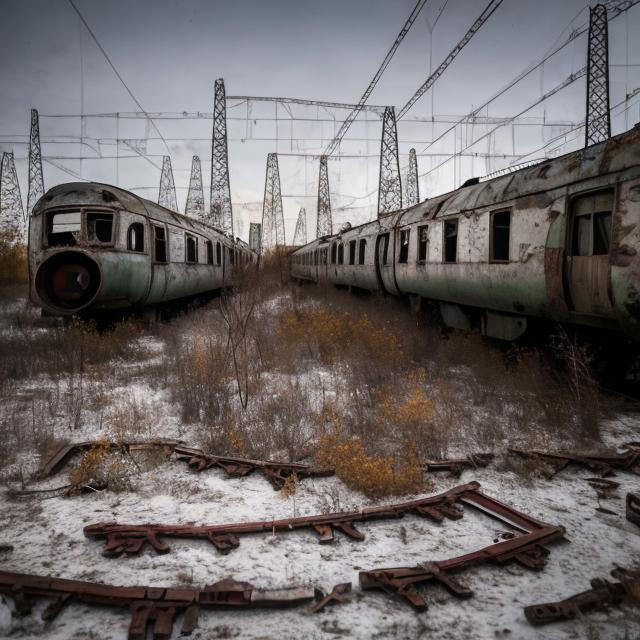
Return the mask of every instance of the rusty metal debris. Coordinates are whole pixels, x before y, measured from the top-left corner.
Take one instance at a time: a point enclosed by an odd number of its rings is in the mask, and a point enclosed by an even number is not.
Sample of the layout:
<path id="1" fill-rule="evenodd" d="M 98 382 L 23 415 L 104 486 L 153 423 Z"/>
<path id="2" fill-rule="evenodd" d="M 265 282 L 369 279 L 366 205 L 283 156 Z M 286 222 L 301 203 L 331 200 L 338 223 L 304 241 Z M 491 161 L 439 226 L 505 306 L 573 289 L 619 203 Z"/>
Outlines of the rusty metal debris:
<path id="1" fill-rule="evenodd" d="M 281 489 L 289 477 L 294 475 L 299 479 L 314 477 L 326 477 L 334 474 L 333 470 L 314 469 L 309 464 L 265 461 L 236 457 L 204 454 L 203 450 L 181 446 L 176 446 L 174 450 L 177 460 L 186 461 L 190 467 L 198 471 L 216 467 L 225 471 L 231 477 L 243 477 L 258 469 L 269 481 L 276 490 Z"/>
<path id="2" fill-rule="evenodd" d="M 425 562 L 413 567 L 386 568 L 363 571 L 359 573 L 360 587 L 365 590 L 378 589 L 403 598 L 417 610 L 426 610 L 428 605 L 423 596 L 416 589 L 417 585 L 432 582 L 437 582 L 458 598 L 466 599 L 473 596 L 474 592 L 451 577 L 451 573 L 482 563 L 492 563 L 503 564 L 513 560 L 530 569 L 540 570 L 544 567 L 549 552 L 543 545 L 563 538 L 565 531 L 563 527 L 555 527 L 548 525 L 542 525 L 523 535 L 488 546 L 473 552 L 446 560 Z"/>
<path id="3" fill-rule="evenodd" d="M 330 593 L 315 602 L 309 610 L 313 613 L 317 613 L 324 609 L 327 605 L 334 604 L 340 604 L 350 602 L 352 586 L 350 582 L 342 583 L 335 585 Z"/>
<path id="4" fill-rule="evenodd" d="M 335 532 L 339 531 L 354 540 L 361 541 L 366 537 L 355 525 L 360 522 L 401 517 L 407 513 L 414 513 L 440 523 L 446 518 L 459 520 L 463 515 L 461 504 L 480 510 L 488 515 L 521 531 L 529 531 L 546 525 L 478 491 L 480 484 L 475 481 L 455 487 L 442 494 L 396 504 L 367 508 L 357 511 L 332 513 L 284 519 L 230 524 L 208 525 L 123 524 L 115 523 L 98 523 L 84 527 L 84 535 L 93 539 L 105 538 L 105 556 L 136 555 L 147 543 L 160 554 L 171 551 L 163 538 L 170 537 L 197 538 L 208 539 L 221 553 L 227 553 L 239 546 L 239 535 L 263 532 L 287 532 L 297 529 L 310 528 L 318 534 L 320 543 L 328 543 L 334 540 Z"/>
<path id="5" fill-rule="evenodd" d="M 39 478 L 46 478 L 60 471 L 74 455 L 85 452 L 97 447 L 105 447 L 113 451 L 129 452 L 144 450 L 160 450 L 168 457 L 175 455 L 177 460 L 184 461 L 192 468 L 199 471 L 215 467 L 222 469 L 231 477 L 243 477 L 258 469 L 270 482 L 276 491 L 281 489 L 287 479 L 293 475 L 299 479 L 314 477 L 324 477 L 333 475 L 333 470 L 314 469 L 309 464 L 255 460 L 230 456 L 219 456 L 207 454 L 200 449 L 187 447 L 180 441 L 159 439 L 161 440 L 116 442 L 106 441 L 99 441 L 76 443 L 62 446 L 43 464 L 39 473 Z"/>
<path id="6" fill-rule="evenodd" d="M 466 458 L 451 459 L 436 461 L 427 461 L 423 463 L 423 468 L 425 472 L 444 471 L 448 471 L 456 477 L 460 475 L 464 469 L 474 469 L 487 467 L 494 460 L 494 454 L 490 453 L 479 453 L 477 454 L 469 454 Z"/>
<path id="7" fill-rule="evenodd" d="M 560 601 L 528 606 L 524 609 L 525 616 L 530 623 L 537 626 L 561 620 L 572 619 L 578 615 L 592 611 L 608 609 L 612 606 L 617 606 L 629 598 L 640 603 L 640 571 L 631 571 L 621 568 L 616 568 L 610 574 L 620 582 L 612 582 L 606 579 L 598 578 L 591 580 L 591 589 L 575 595 Z"/>
<path id="8" fill-rule="evenodd" d="M 167 456 L 173 452 L 174 448 L 182 443 L 176 440 L 156 439 L 158 440 L 140 441 L 129 441 L 117 442 L 105 440 L 101 441 L 92 441 L 63 445 L 50 456 L 41 467 L 37 477 L 42 478 L 46 478 L 60 471 L 69 461 L 75 455 L 86 452 L 97 447 L 103 447 L 113 451 L 119 451 L 127 453 L 134 451 L 145 450 L 159 450 L 164 451 Z"/>
<path id="9" fill-rule="evenodd" d="M 584 466 L 604 477 L 615 475 L 615 470 L 621 470 L 640 474 L 640 443 L 634 443 L 623 444 L 623 451 L 597 454 L 570 452 L 547 452 L 532 450 L 509 449 L 510 452 L 526 458 L 543 459 L 553 467 L 553 471 L 549 474 L 551 478 L 570 464 Z"/>
<path id="10" fill-rule="evenodd" d="M 626 497 L 626 519 L 640 526 L 640 494 L 628 493 Z"/>
<path id="11" fill-rule="evenodd" d="M 75 602 L 129 608 L 132 616 L 128 632 L 128 640 L 146 640 L 148 627 L 153 623 L 153 636 L 155 640 L 168 640 L 171 636 L 175 617 L 184 612 L 181 633 L 188 635 L 196 628 L 199 607 L 219 608 L 293 606 L 310 602 L 320 597 L 321 593 L 313 588 L 294 588 L 271 590 L 256 589 L 252 584 L 231 579 L 225 579 L 200 589 L 171 588 L 142 586 L 124 587 L 72 580 L 0 571 L 0 592 L 14 600 L 18 615 L 25 615 L 30 612 L 31 599 L 38 597 L 53 598 L 53 602 L 42 613 L 43 620 L 51 621 L 68 605 Z"/>

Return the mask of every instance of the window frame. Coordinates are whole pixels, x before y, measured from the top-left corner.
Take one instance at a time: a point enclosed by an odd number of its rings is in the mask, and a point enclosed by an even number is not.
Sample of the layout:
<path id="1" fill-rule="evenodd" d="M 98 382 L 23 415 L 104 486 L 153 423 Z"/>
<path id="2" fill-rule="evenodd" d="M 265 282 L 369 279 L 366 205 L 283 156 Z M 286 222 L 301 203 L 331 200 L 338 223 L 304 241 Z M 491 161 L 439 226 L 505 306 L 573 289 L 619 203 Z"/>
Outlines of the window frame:
<path id="1" fill-rule="evenodd" d="M 128 251 L 135 253 L 146 253 L 145 226 L 142 222 L 136 222 L 129 223 L 126 234 L 126 246 Z M 141 249 L 132 248 L 131 244 L 131 232 L 137 230 L 135 229 L 139 229 L 141 233 L 142 247 Z"/>
<path id="2" fill-rule="evenodd" d="M 166 225 L 165 223 L 152 222 L 153 230 L 153 262 L 156 264 L 169 264 L 169 236 Z M 164 244 L 164 260 L 158 260 L 157 244 L 158 242 L 157 231 L 162 230 L 164 236 L 161 240 Z"/>
<path id="3" fill-rule="evenodd" d="M 367 242 L 366 238 L 360 238 L 358 245 L 358 265 L 364 265 L 366 261 L 366 250 Z"/>
<path id="4" fill-rule="evenodd" d="M 113 209 L 105 209 L 89 207 L 81 209 L 81 228 L 84 232 L 83 237 L 88 246 L 111 247 L 115 245 L 116 233 L 116 223 L 117 217 Z M 89 236 L 89 216 L 98 216 L 102 215 L 111 217 L 111 236 L 109 241 L 102 241 L 96 238 L 91 239 Z"/>
<path id="5" fill-rule="evenodd" d="M 429 225 L 428 224 L 424 225 L 419 225 L 417 228 L 417 240 L 416 263 L 419 264 L 425 264 L 428 262 L 429 254 Z M 423 229 L 426 235 L 426 239 L 423 244 L 421 238 Z M 421 257 L 421 250 L 424 243 L 424 257 Z"/>
<path id="6" fill-rule="evenodd" d="M 214 265 L 214 255 L 213 242 L 209 239 L 205 239 L 205 256 L 207 265 Z"/>
<path id="7" fill-rule="evenodd" d="M 398 250 L 398 255 L 397 260 L 398 264 L 408 264 L 409 260 L 410 247 L 411 231 L 411 227 L 407 227 L 399 229 L 398 242 L 399 245 Z"/>
<path id="8" fill-rule="evenodd" d="M 609 188 L 602 188 L 580 193 L 573 194 L 569 199 L 568 205 L 570 213 L 567 237 L 567 255 L 571 257 L 586 257 L 611 256 L 613 221 L 613 216 L 616 200 L 616 192 L 614 187 Z M 594 253 L 595 228 L 595 222 L 597 217 L 603 214 L 607 214 L 609 218 L 609 226 L 608 249 L 607 253 Z M 589 253 L 585 254 L 581 253 L 576 253 L 574 249 L 577 220 L 585 218 L 589 218 Z M 610 196 L 610 211 L 604 211 L 596 210 L 595 203 L 592 211 L 584 213 L 576 213 L 577 201 L 606 195 Z"/>
<path id="9" fill-rule="evenodd" d="M 443 226 L 442 237 L 443 243 L 442 262 L 446 264 L 456 264 L 460 261 L 458 260 L 459 228 L 459 217 L 447 219 L 443 219 Z M 456 233 L 455 238 L 456 238 L 455 249 L 455 260 L 447 260 L 447 226 L 451 224 L 455 224 Z"/>
<path id="10" fill-rule="evenodd" d="M 199 249 L 198 244 L 199 246 L 198 238 L 196 235 L 186 232 L 185 233 L 185 249 L 184 260 L 185 264 L 198 264 Z M 194 259 L 192 260 L 189 259 L 189 242 L 194 241 L 195 251 Z"/>
<path id="11" fill-rule="evenodd" d="M 489 228 L 489 262 L 492 264 L 507 264 L 511 262 L 511 233 L 512 227 L 511 223 L 512 219 L 512 207 L 493 210 L 490 213 Z M 509 231 L 507 241 L 507 258 L 495 258 L 495 249 L 494 224 L 495 216 L 504 213 L 508 214 L 509 225 L 508 226 Z"/>
<path id="12" fill-rule="evenodd" d="M 337 260 L 338 258 L 338 265 L 343 265 L 344 263 L 344 243 L 340 242 L 338 245 L 337 254 L 338 252 Z"/>

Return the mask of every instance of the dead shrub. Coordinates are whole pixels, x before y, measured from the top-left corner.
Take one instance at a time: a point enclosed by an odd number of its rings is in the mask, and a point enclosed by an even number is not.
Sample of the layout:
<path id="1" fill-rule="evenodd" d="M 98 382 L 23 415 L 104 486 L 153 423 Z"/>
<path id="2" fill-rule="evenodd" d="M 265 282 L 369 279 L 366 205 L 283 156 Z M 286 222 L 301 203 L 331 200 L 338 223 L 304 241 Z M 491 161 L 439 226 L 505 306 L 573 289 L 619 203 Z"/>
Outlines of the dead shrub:
<path id="1" fill-rule="evenodd" d="M 320 439 L 317 456 L 317 462 L 322 467 L 335 469 L 336 475 L 351 488 L 360 491 L 372 499 L 393 495 L 400 495 L 419 492 L 425 487 L 422 468 L 414 448 L 409 445 L 395 456 L 382 456 L 368 454 L 363 443 L 359 438 L 336 432 L 324 435 Z"/>

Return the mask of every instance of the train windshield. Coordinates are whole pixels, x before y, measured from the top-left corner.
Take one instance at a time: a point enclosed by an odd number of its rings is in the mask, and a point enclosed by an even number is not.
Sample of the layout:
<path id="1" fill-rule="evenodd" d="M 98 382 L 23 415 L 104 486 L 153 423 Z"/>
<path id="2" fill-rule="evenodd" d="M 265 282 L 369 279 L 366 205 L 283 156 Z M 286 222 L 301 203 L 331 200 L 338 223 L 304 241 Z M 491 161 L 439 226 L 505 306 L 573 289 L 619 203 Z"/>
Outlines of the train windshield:
<path id="1" fill-rule="evenodd" d="M 93 244 L 108 244 L 112 242 L 113 218 L 113 213 L 97 212 L 88 212 L 86 220 L 87 228 L 87 240 Z"/>
<path id="2" fill-rule="evenodd" d="M 49 214 L 47 234 L 47 241 L 49 246 L 69 246 L 77 244 L 81 229 L 81 212 L 79 211 L 69 211 L 53 213 Z"/>

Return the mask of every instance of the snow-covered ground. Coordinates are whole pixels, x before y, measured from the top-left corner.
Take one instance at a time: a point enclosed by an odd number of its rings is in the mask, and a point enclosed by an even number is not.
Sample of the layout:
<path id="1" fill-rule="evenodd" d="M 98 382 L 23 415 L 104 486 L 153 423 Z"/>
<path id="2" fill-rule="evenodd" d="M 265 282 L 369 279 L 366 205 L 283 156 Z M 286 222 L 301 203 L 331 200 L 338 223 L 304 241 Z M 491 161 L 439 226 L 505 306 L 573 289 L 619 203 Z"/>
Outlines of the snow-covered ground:
<path id="1" fill-rule="evenodd" d="M 525 605 L 561 599 L 589 588 L 591 577 L 607 577 L 614 566 L 640 565 L 640 528 L 624 519 L 624 497 L 628 491 L 640 492 L 640 477 L 621 472 L 614 479 L 621 483 L 616 497 L 598 502 L 594 489 L 584 480 L 594 474 L 571 466 L 550 480 L 524 477 L 503 469 L 500 459 L 488 468 L 464 472 L 460 479 L 432 473 L 436 493 L 475 479 L 486 493 L 545 522 L 566 527 L 567 541 L 551 545 L 547 567 L 538 573 L 513 564 L 503 567 L 480 566 L 461 573 L 456 577 L 475 591 L 474 598 L 460 602 L 436 585 L 424 589 L 430 609 L 417 614 L 406 603 L 377 592 L 359 592 L 358 570 L 398 566 L 448 558 L 491 544 L 505 526 L 467 507 L 463 519 L 436 524 L 412 515 L 401 520 L 362 523 L 366 539 L 356 543 L 337 533 L 334 545 L 320 545 L 311 531 L 243 536 L 239 548 L 224 556 L 207 542 L 170 539 L 171 553 L 160 556 L 148 547 L 138 557 L 103 558 L 101 543 L 84 539 L 82 527 L 101 521 L 211 524 L 282 518 L 375 505 L 334 477 L 300 481 L 295 496 L 283 499 L 259 473 L 233 480 L 217 469 L 197 474 L 178 461 L 160 461 L 131 472 L 133 491 L 105 491 L 70 497 L 46 493 L 16 500 L 5 491 L 0 492 L 0 545 L 12 545 L 13 551 L 0 551 L 0 567 L 4 570 L 124 585 L 175 586 L 204 586 L 230 576 L 266 589 L 310 584 L 329 590 L 335 583 L 351 581 L 355 592 L 351 602 L 312 615 L 303 607 L 281 610 L 202 611 L 193 638 L 418 638 L 482 640 L 487 638 L 532 639 L 640 639 L 640 609 L 627 606 L 540 628 L 530 626 L 522 613 Z M 0 637 L 62 639 L 125 639 L 129 622 L 128 611 L 71 604 L 52 623 L 44 624 L 39 617 L 46 604 L 43 600 L 24 619 L 12 616 L 12 602 L 0 602 Z M 181 424 L 179 411 L 166 392 L 147 386 L 142 379 L 111 389 L 111 397 L 123 396 L 153 412 L 148 434 L 181 439 L 196 445 L 191 427 Z M 628 413 L 604 424 L 604 441 L 611 446 L 638 439 L 640 416 Z M 77 441 L 95 439 L 108 432 L 97 411 L 87 410 L 77 431 L 56 433 Z M 162 352 L 162 342 L 148 337 L 143 339 L 148 364 Z M 67 483 L 66 471 L 46 481 L 29 483 L 31 488 L 55 487 Z M 39 461 L 36 455 L 23 464 L 26 477 L 37 467 Z M 35 391 L 48 383 L 29 380 L 23 389 Z M 17 399 L 14 411 L 27 410 L 30 401 Z M 4 479 L 16 475 L 11 465 L 1 472 Z M 8 429 L 10 416 L 3 412 L 3 429 Z M 181 620 L 176 620 L 173 637 L 178 638 Z M 419 496 L 405 496 L 385 501 L 396 502 Z M 614 513 L 597 511 L 599 505 Z"/>

